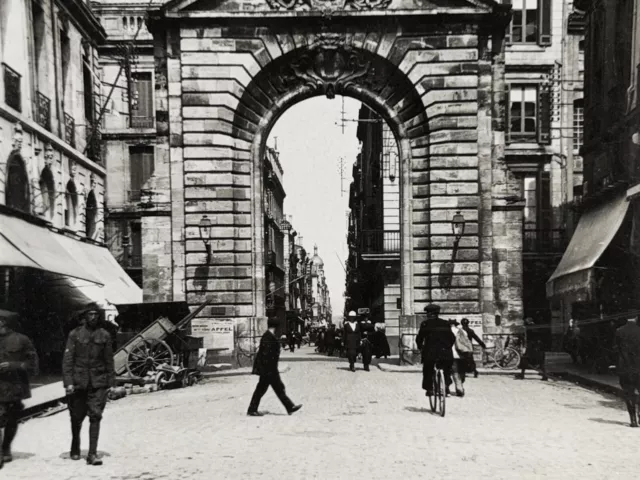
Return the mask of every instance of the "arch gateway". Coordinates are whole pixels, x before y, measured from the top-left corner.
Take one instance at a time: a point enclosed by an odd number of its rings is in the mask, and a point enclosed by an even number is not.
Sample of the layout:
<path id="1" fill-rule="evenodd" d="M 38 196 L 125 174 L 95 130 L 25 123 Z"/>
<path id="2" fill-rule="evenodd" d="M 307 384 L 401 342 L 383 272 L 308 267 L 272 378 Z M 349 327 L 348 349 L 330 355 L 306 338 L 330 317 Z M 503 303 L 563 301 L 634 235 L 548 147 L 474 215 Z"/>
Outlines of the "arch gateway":
<path id="1" fill-rule="evenodd" d="M 509 7 L 487 0 L 177 0 L 150 14 L 149 25 L 154 37 L 157 129 L 156 196 L 166 199 L 166 216 L 145 217 L 145 222 L 158 222 L 158 238 L 173 261 L 158 267 L 159 288 L 172 292 L 172 300 L 185 300 L 193 307 L 209 296 L 212 300 L 198 324 L 211 320 L 213 332 L 225 330 L 224 322 L 235 326 L 234 349 L 244 351 L 243 342 L 263 331 L 265 308 L 261 158 L 270 129 L 287 108 L 308 97 L 346 95 L 360 100 L 382 115 L 397 138 L 401 162 L 401 308 L 400 333 L 414 332 L 417 314 L 431 301 L 441 304 L 443 316 L 464 315 L 488 333 L 522 321 L 522 204 L 507 204 L 505 197 L 520 196 L 519 180 L 510 170 L 504 157 L 506 102 L 504 75 L 504 33 L 510 19 Z M 209 265 L 197 225 L 205 214 L 212 221 L 211 238 L 212 253 Z M 465 234 L 456 246 L 450 222 L 458 211 L 466 218 Z"/>

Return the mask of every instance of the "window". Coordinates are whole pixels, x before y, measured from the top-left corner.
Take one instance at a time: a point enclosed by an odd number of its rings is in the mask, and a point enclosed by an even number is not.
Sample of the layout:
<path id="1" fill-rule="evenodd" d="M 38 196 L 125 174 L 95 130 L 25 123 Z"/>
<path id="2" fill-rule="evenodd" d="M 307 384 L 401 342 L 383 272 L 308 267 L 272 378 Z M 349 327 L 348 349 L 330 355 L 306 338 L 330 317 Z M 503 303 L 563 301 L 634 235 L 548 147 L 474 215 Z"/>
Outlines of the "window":
<path id="1" fill-rule="evenodd" d="M 42 170 L 39 182 L 40 193 L 43 208 L 41 213 L 43 216 L 53 219 L 55 212 L 55 203 L 56 197 L 54 177 L 49 166 L 47 166 Z"/>
<path id="2" fill-rule="evenodd" d="M 128 266 L 131 268 L 142 268 L 142 242 L 141 227 L 141 223 L 136 222 L 130 224 L 131 230 L 131 253 Z"/>
<path id="3" fill-rule="evenodd" d="M 130 197 L 131 201 L 139 201 L 142 188 L 152 175 L 154 171 L 154 150 L 152 146 L 137 146 L 129 148 L 130 170 Z"/>
<path id="4" fill-rule="evenodd" d="M 85 118 L 89 124 L 92 124 L 94 120 L 94 112 L 93 89 L 93 77 L 91 69 L 91 59 L 89 55 L 90 50 L 88 48 L 83 57 L 83 72 L 84 100 Z"/>
<path id="5" fill-rule="evenodd" d="M 88 195 L 86 203 L 85 212 L 85 232 L 87 238 L 93 238 L 96 232 L 98 207 L 97 201 L 95 195 L 92 190 Z"/>
<path id="6" fill-rule="evenodd" d="M 69 180 L 66 187 L 65 196 L 65 226 L 67 227 L 74 228 L 76 224 L 77 218 L 77 203 L 78 205 L 77 190 L 75 184 L 73 180 Z"/>
<path id="7" fill-rule="evenodd" d="M 131 114 L 130 119 L 132 128 L 149 128 L 153 127 L 153 118 L 154 114 L 152 88 L 152 78 L 150 72 L 140 72 L 132 75 L 131 104 Z"/>
<path id="8" fill-rule="evenodd" d="M 44 11 L 37 2 L 33 1 L 32 4 L 32 15 L 33 47 L 35 78 L 34 86 L 37 90 L 40 85 L 40 79 L 44 79 L 46 75 L 46 54 L 44 46 L 45 37 L 45 18 Z"/>
<path id="9" fill-rule="evenodd" d="M 584 103 L 583 99 L 579 99 L 574 101 L 573 106 L 573 148 L 575 151 L 579 151 L 583 144 L 584 134 Z"/>
<path id="10" fill-rule="evenodd" d="M 547 144 L 551 142 L 551 95 L 550 90 L 547 86 L 532 84 L 515 84 L 509 86 L 509 124 L 508 141 L 517 142 L 537 142 Z"/>
<path id="11" fill-rule="evenodd" d="M 25 165 L 19 154 L 14 154 L 8 159 L 7 169 L 7 173 L 5 185 L 5 202 L 6 206 L 26 213 L 30 213 L 30 205 L 29 182 Z"/>
<path id="12" fill-rule="evenodd" d="M 66 104 L 66 94 L 68 90 L 67 84 L 69 76 L 70 60 L 71 51 L 70 46 L 70 42 L 68 34 L 65 30 L 61 29 L 60 34 L 61 67 L 61 76 L 62 96 L 63 109 L 66 113 L 70 113 Z"/>
<path id="13" fill-rule="evenodd" d="M 513 16 L 511 25 L 507 32 L 506 39 L 507 43 L 551 45 L 551 0 L 505 0 L 505 3 L 512 5 Z"/>

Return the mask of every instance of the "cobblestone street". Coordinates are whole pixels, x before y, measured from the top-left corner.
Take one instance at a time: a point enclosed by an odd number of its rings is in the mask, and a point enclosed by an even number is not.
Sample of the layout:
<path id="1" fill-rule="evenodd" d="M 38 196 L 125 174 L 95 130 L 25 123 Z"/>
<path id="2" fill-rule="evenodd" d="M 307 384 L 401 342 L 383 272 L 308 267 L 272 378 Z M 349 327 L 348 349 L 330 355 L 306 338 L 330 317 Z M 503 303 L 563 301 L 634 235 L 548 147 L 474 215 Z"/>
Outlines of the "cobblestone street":
<path id="1" fill-rule="evenodd" d="M 289 417 L 270 390 L 259 409 L 270 414 L 260 418 L 246 417 L 246 408 L 258 377 L 245 376 L 216 379 L 192 388 L 129 397 L 107 405 L 100 450 L 105 454 L 105 466 L 93 467 L 66 459 L 70 435 L 67 412 L 23 424 L 15 443 L 16 460 L 1 471 L 2 478 L 14 479 L 289 479 L 339 479 L 450 478 L 461 475 L 467 478 L 636 478 L 640 464 L 637 448 L 640 432 L 626 426 L 627 414 L 619 400 L 560 381 L 517 380 L 503 376 L 487 376 L 468 380 L 466 398 L 449 398 L 445 419 L 431 414 L 420 386 L 419 374 L 381 372 L 377 367 L 367 374 L 359 368 L 356 374 L 347 371 L 345 362 L 325 360 L 303 351 L 307 357 L 283 353 L 283 359 L 291 368 L 283 377 L 293 401 L 305 404 L 301 412 Z"/>

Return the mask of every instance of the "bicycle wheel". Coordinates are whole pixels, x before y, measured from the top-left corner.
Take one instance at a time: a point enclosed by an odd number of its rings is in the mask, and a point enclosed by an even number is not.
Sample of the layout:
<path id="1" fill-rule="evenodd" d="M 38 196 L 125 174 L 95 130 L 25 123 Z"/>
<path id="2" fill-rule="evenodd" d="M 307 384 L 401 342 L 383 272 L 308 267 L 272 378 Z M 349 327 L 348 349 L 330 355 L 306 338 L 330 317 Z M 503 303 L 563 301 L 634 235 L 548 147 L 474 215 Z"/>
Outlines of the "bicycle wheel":
<path id="1" fill-rule="evenodd" d="M 440 402 L 439 407 L 439 413 L 441 417 L 445 417 L 446 407 L 446 383 L 443 370 L 438 370 L 437 374 L 439 387 L 438 393 Z"/>
<path id="2" fill-rule="evenodd" d="M 438 399 L 437 395 L 438 389 L 438 378 L 437 371 L 434 371 L 432 382 L 432 391 L 430 396 L 429 394 L 429 401 L 430 407 L 432 412 L 436 412 L 437 407 L 438 405 L 437 403 Z"/>
<path id="3" fill-rule="evenodd" d="M 516 350 L 510 347 L 505 349 L 498 352 L 494 355 L 494 363 L 498 368 L 506 370 L 516 369 L 520 363 L 521 358 L 520 353 Z"/>

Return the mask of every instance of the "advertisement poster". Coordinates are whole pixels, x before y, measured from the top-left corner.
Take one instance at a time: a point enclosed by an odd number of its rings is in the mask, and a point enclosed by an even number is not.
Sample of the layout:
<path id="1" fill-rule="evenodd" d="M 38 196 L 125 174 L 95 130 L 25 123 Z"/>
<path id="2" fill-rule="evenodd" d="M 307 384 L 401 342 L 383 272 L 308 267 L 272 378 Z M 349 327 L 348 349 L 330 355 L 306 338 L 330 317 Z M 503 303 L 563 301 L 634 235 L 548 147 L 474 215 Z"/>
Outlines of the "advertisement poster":
<path id="1" fill-rule="evenodd" d="M 203 347 L 207 349 L 226 349 L 233 350 L 234 346 L 234 327 L 235 323 L 233 319 L 211 319 L 197 318 L 192 320 L 191 324 L 192 330 L 192 336 L 203 337 Z"/>

